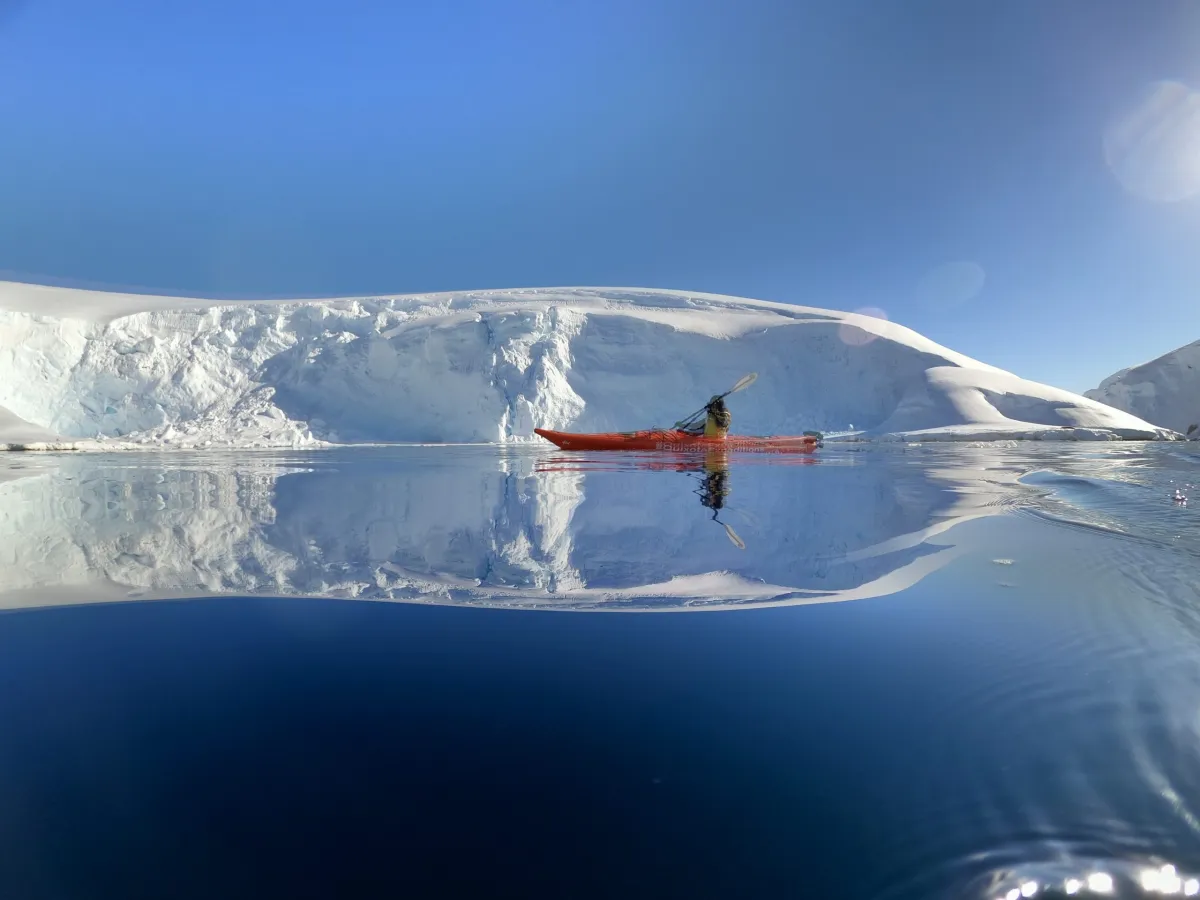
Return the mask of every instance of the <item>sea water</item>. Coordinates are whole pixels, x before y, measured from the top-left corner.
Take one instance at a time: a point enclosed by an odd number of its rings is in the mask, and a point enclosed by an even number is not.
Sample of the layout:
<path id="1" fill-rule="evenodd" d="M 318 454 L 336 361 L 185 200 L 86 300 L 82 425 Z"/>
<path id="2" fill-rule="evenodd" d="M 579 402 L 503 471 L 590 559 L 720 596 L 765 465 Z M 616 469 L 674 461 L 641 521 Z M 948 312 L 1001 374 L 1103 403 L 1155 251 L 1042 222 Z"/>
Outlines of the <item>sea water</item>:
<path id="1" fill-rule="evenodd" d="M 1200 453 L 1185 444 L 836 445 L 799 457 L 571 454 L 537 448 L 378 448 L 300 454 L 8 455 L 0 465 L 0 896 L 16 898 L 482 896 L 545 897 L 862 897 L 1183 896 L 1200 893 Z"/>

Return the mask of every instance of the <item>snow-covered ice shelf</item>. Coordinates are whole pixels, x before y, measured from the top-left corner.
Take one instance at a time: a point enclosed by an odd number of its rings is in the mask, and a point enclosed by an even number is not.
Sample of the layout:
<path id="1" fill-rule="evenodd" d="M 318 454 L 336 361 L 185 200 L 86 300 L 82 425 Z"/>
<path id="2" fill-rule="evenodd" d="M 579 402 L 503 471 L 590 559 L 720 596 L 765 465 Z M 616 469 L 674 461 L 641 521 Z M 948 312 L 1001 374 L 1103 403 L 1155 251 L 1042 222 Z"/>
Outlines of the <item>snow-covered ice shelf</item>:
<path id="1" fill-rule="evenodd" d="M 863 315 L 714 295 L 671 291 L 589 288 L 534 289 L 294 301 L 215 302 L 0 282 L 0 446 L 74 449 L 303 447 L 334 443 L 531 441 L 534 426 L 570 430 L 621 430 L 668 425 L 750 370 L 760 379 L 733 404 L 735 432 L 747 434 L 796 434 L 811 428 L 874 439 L 935 440 L 1046 439 L 1161 439 L 1175 434 L 1098 401 L 1029 381 L 953 352 L 900 325 Z"/>

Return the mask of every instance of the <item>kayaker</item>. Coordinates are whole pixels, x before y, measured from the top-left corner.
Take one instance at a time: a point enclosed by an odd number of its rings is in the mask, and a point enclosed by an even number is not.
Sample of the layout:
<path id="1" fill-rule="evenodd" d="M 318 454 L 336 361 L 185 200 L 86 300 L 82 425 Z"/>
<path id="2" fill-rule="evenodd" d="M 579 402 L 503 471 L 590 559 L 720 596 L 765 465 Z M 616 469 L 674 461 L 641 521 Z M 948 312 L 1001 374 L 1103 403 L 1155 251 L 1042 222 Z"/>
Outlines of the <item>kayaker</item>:
<path id="1" fill-rule="evenodd" d="M 725 439 L 731 426 L 732 418 L 723 398 L 715 394 L 705 406 L 706 417 L 702 427 L 698 424 L 686 430 L 690 433 L 698 435 L 702 433 L 707 438 Z"/>

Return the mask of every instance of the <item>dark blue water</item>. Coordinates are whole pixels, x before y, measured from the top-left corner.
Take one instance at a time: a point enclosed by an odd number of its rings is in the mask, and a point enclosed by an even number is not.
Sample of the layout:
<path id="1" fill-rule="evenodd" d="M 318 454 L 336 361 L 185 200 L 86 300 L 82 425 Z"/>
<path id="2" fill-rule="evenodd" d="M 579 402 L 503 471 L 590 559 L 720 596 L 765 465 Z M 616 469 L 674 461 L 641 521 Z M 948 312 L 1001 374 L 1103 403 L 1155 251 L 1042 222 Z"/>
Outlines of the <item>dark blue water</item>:
<path id="1" fill-rule="evenodd" d="M 473 449 L 342 453 L 300 457 L 24 457 L 6 462 L 0 497 L 0 781 L 0 896 L 17 898 L 398 896 L 641 897 L 952 897 L 1057 896 L 1113 886 L 1112 896 L 1155 896 L 1137 883 L 1186 895 L 1200 866 L 1200 521 L 1173 493 L 1190 491 L 1200 460 L 1174 447 L 1033 448 L 835 449 L 803 466 L 736 460 L 719 467 Z"/>

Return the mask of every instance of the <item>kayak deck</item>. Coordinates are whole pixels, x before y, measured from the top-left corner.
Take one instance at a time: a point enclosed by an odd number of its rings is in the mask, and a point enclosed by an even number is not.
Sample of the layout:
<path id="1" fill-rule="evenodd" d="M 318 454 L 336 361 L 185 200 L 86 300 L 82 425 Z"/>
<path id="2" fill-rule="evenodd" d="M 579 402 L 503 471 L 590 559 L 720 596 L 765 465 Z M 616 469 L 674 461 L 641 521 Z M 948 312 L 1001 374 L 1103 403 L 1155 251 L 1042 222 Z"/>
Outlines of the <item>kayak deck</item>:
<path id="1" fill-rule="evenodd" d="M 797 453 L 814 451 L 820 444 L 819 439 L 808 435 L 760 437 L 756 436 L 728 436 L 724 438 L 709 438 L 674 429 L 661 429 L 613 433 L 572 433 L 536 428 L 534 432 L 562 449 L 575 450 L 611 450 L 685 452 L 690 451 L 765 452 Z"/>

